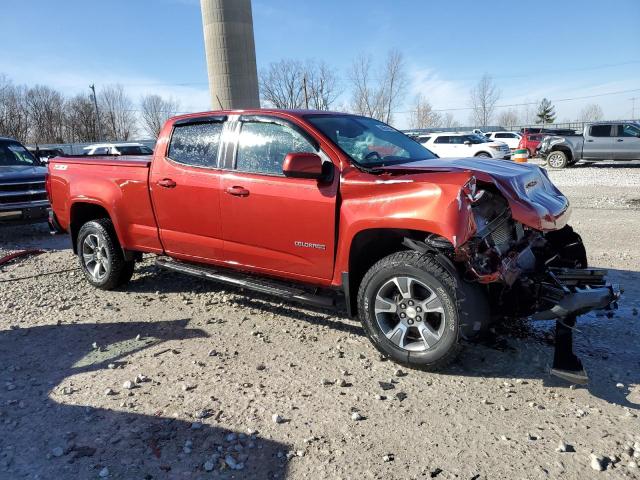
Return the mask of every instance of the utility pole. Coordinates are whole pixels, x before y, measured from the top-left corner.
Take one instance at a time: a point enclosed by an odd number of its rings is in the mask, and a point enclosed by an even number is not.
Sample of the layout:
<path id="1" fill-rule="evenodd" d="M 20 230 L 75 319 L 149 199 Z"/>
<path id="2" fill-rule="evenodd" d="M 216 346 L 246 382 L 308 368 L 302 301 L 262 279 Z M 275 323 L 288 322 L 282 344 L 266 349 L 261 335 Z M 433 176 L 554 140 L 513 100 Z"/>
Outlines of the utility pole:
<path id="1" fill-rule="evenodd" d="M 632 111 L 631 120 L 634 120 L 635 118 L 635 100 L 639 98 L 637 97 L 633 97 L 629 99 L 632 101 Z"/>
<path id="2" fill-rule="evenodd" d="M 305 97 L 305 107 L 308 111 L 309 107 L 308 95 L 307 86 L 307 82 L 306 73 L 303 77 L 304 99 Z"/>
<path id="3" fill-rule="evenodd" d="M 96 115 L 96 121 L 98 130 L 99 138 L 100 136 L 99 141 L 104 140 L 100 119 L 98 106 L 97 99 L 95 91 L 95 85 L 91 84 L 89 87 L 92 92 Z"/>

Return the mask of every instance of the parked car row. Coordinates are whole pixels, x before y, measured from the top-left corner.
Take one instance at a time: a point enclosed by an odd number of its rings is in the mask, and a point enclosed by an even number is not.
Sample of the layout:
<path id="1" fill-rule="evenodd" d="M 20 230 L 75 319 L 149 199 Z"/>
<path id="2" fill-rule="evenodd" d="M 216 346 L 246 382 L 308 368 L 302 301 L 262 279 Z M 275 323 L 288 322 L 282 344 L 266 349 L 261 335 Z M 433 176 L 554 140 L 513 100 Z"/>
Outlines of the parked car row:
<path id="1" fill-rule="evenodd" d="M 154 150 L 140 143 L 100 143 L 87 146 L 88 147 L 83 148 L 83 155 L 95 156 L 112 155 L 152 155 Z"/>

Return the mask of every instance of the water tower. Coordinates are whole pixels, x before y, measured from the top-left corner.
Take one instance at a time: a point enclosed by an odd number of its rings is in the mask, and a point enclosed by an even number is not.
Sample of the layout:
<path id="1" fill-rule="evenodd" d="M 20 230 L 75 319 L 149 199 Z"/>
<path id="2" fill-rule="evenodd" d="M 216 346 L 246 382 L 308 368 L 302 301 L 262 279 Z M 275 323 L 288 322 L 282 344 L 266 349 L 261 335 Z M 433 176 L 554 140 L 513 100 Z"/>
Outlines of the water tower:
<path id="1" fill-rule="evenodd" d="M 201 0 L 201 6 L 211 102 L 213 109 L 231 109 L 260 108 L 252 14 L 251 0 Z"/>

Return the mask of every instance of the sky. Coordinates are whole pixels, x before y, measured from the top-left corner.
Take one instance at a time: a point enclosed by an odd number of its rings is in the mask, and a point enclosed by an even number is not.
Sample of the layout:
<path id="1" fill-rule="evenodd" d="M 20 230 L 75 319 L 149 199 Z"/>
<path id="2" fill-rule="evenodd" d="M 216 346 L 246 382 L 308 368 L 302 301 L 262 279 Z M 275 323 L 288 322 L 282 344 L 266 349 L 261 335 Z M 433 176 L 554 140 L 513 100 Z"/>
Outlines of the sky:
<path id="1" fill-rule="evenodd" d="M 501 93 L 498 106 L 535 102 L 546 96 L 556 105 L 557 121 L 574 120 L 587 103 L 598 103 L 607 119 L 631 118 L 634 96 L 636 119 L 640 114 L 640 0 L 597 1 L 589 0 L 486 1 L 364 0 L 252 0 L 258 69 L 283 59 L 326 61 L 342 80 L 339 104 L 349 102 L 348 70 L 355 56 L 369 54 L 380 69 L 389 50 L 397 49 L 403 53 L 409 83 L 403 104 L 396 111 L 394 124 L 401 128 L 408 126 L 408 113 L 417 95 L 425 96 L 435 109 L 450 111 L 461 124 L 469 124 L 469 91 L 484 73 L 491 74 Z M 109 83 L 121 83 L 137 104 L 143 94 L 156 93 L 179 100 L 182 111 L 202 111 L 210 108 L 199 0 L 0 0 L 3 12 L 0 33 L 0 72 L 17 84 L 46 84 L 69 94 L 88 93 L 88 85 L 94 83 L 97 89 Z M 516 107 L 524 116 L 526 107 Z"/>

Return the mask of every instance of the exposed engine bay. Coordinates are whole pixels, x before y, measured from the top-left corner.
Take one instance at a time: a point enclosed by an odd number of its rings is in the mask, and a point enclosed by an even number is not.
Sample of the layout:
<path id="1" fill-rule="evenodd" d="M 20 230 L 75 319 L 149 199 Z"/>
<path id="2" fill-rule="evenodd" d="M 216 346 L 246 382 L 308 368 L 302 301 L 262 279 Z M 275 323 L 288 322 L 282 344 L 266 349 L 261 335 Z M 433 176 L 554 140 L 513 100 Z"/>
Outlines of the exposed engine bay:
<path id="1" fill-rule="evenodd" d="M 568 225 L 561 229 L 545 233 L 531 228 L 514 220 L 507 200 L 496 190 L 488 186 L 473 192 L 471 209 L 477 231 L 470 240 L 458 248 L 449 252 L 451 261 L 464 267 L 463 278 L 467 281 L 485 285 L 489 293 L 492 314 L 511 317 L 532 316 L 537 319 L 551 319 L 581 314 L 593 309 L 607 308 L 619 298 L 619 289 L 606 283 L 606 270 L 587 268 L 586 252 L 580 236 Z"/>

